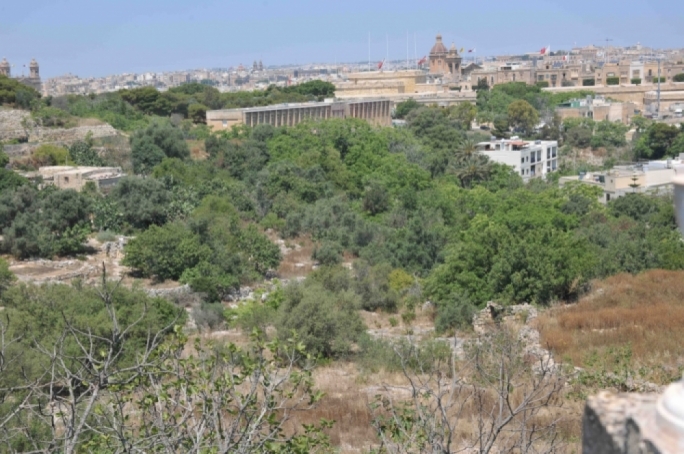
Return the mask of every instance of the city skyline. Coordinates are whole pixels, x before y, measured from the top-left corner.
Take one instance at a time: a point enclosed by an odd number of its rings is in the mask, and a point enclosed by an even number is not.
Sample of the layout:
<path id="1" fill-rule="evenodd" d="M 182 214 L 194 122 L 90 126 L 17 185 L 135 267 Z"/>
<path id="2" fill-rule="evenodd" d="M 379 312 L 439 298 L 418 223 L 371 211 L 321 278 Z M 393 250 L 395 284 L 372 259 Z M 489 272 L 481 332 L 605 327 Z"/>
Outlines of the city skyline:
<path id="1" fill-rule="evenodd" d="M 249 67 L 255 59 L 267 65 L 349 62 L 368 60 L 368 33 L 372 34 L 370 62 L 406 59 L 408 33 L 408 56 L 410 60 L 427 54 L 437 32 L 441 32 L 447 44 L 455 43 L 460 48 L 476 48 L 478 56 L 528 53 L 550 44 L 553 50 L 568 49 L 574 46 L 601 45 L 629 46 L 637 43 L 656 48 L 681 47 L 684 43 L 684 32 L 677 30 L 676 23 L 684 18 L 684 6 L 675 3 L 640 0 L 633 2 L 626 8 L 616 1 L 603 2 L 599 5 L 582 0 L 569 5 L 559 1 L 531 0 L 520 6 L 494 0 L 485 9 L 474 5 L 458 5 L 440 0 L 420 7 L 411 2 L 400 0 L 389 6 L 377 0 L 361 2 L 354 0 L 339 5 L 321 4 L 308 0 L 290 2 L 266 1 L 250 4 L 209 0 L 192 2 L 149 0 L 142 2 L 104 0 L 95 5 L 84 0 L 66 0 L 59 2 L 38 0 L 30 5 L 16 3 L 0 6 L 0 55 L 15 65 L 14 74 L 20 74 L 23 65 L 35 58 L 40 62 L 42 77 L 47 78 L 70 73 L 83 77 L 100 77 L 112 74 L 175 71 L 197 68 L 225 68 L 242 64 Z M 658 22 L 657 33 L 648 24 Z"/>

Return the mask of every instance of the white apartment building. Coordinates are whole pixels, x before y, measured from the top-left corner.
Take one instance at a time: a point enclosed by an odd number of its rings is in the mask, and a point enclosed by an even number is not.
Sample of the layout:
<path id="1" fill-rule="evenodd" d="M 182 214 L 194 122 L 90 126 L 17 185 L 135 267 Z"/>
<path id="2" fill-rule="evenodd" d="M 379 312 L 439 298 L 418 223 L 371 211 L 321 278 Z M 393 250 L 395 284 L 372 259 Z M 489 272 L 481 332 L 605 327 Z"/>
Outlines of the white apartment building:
<path id="1" fill-rule="evenodd" d="M 510 166 L 527 182 L 530 178 L 539 177 L 544 177 L 547 173 L 555 172 L 558 168 L 558 141 L 524 141 L 515 137 L 508 140 L 493 140 L 489 142 L 482 142 L 477 144 L 478 151 L 487 156 L 492 161 Z"/>

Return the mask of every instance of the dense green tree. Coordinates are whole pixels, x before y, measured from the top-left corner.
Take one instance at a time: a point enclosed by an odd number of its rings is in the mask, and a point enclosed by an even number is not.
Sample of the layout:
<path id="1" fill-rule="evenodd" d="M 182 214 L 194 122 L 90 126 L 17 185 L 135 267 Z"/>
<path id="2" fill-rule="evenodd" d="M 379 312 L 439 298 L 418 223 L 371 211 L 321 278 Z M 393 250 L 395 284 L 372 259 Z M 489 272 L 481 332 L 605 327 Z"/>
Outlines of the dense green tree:
<path id="1" fill-rule="evenodd" d="M 210 248 L 201 244 L 200 236 L 192 233 L 186 226 L 179 223 L 172 223 L 159 227 L 154 225 L 128 242 L 125 247 L 125 257 L 123 263 L 139 271 L 145 276 L 153 277 L 161 281 L 168 279 L 178 280 L 186 269 L 192 268 L 204 261 L 208 260 L 211 253 Z"/>
<path id="2" fill-rule="evenodd" d="M 401 119 L 405 119 L 408 114 L 413 110 L 420 108 L 422 106 L 412 98 L 410 98 L 397 104 L 394 111 L 394 118 Z"/>
<path id="3" fill-rule="evenodd" d="M 629 129 L 628 127 L 619 122 L 611 122 L 607 120 L 595 123 L 594 134 L 591 140 L 591 144 L 592 148 L 605 147 L 609 146 L 620 147 L 627 145 L 626 134 Z"/>
<path id="4" fill-rule="evenodd" d="M 663 123 L 653 123 L 648 128 L 639 138 L 635 146 L 635 152 L 638 158 L 656 159 L 660 159 L 667 155 L 675 140 L 680 133 L 679 128 L 674 125 L 670 125 Z"/>
<path id="5" fill-rule="evenodd" d="M 172 104 L 170 100 L 159 92 L 156 88 L 147 86 L 128 90 L 123 90 L 119 93 L 122 99 L 139 109 L 146 114 L 152 115 L 167 116 L 172 113 Z"/>
<path id="6" fill-rule="evenodd" d="M 11 191 L 11 190 L 29 183 L 28 179 L 11 170 L 2 167 L 0 170 L 0 193 L 5 192 Z"/>
<path id="7" fill-rule="evenodd" d="M 120 217 L 121 221 L 135 229 L 145 229 L 151 225 L 163 225 L 167 220 L 167 206 L 171 199 L 171 195 L 162 182 L 154 179 L 135 177 L 127 177 L 120 180 L 107 198 L 116 204 L 116 210 L 107 214 L 111 216 Z M 102 220 L 101 222 L 105 223 L 110 221 Z"/>
<path id="8" fill-rule="evenodd" d="M 131 147 L 131 156 L 135 173 L 140 174 L 149 174 L 157 164 L 161 163 L 164 158 L 171 158 L 186 159 L 190 157 L 190 152 L 187 144 L 184 139 L 182 131 L 168 123 L 155 122 L 143 130 L 136 131 L 130 139 Z"/>
<path id="9" fill-rule="evenodd" d="M 539 122 L 539 114 L 531 104 L 524 100 L 516 100 L 508 106 L 507 113 L 510 122 L 513 127 L 521 130 L 528 135 L 532 133 Z"/>
<path id="10" fill-rule="evenodd" d="M 69 155 L 75 164 L 83 166 L 104 166 L 104 160 L 99 155 L 97 151 L 92 146 L 92 142 L 88 140 L 84 141 L 78 141 L 72 144 L 69 148 Z"/>
<path id="11" fill-rule="evenodd" d="M 85 241 L 90 230 L 88 219 L 91 211 L 90 200 L 84 195 L 72 190 L 56 190 L 41 194 L 37 194 L 31 189 L 20 188 L 1 203 L 5 204 L 0 211 L 4 215 L 3 246 L 4 250 L 19 258 L 64 256 L 80 253 L 85 250 Z"/>
<path id="12" fill-rule="evenodd" d="M 455 108 L 451 109 L 450 115 L 460 123 L 463 129 L 467 130 L 471 130 L 471 125 L 477 116 L 477 107 L 469 102 L 463 102 L 458 104 Z"/>
<path id="13" fill-rule="evenodd" d="M 202 123 L 206 123 L 206 111 L 209 109 L 204 105 L 199 103 L 195 103 L 188 106 L 188 111 L 187 115 L 189 119 L 191 119 L 194 123 L 198 124 Z"/>

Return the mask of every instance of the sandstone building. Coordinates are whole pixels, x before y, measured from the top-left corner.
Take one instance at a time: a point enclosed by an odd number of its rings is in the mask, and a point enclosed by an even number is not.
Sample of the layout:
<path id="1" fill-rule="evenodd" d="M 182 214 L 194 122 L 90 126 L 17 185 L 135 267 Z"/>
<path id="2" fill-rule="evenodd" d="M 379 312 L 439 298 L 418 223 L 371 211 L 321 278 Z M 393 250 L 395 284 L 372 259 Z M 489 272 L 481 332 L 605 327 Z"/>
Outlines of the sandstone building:
<path id="1" fill-rule="evenodd" d="M 291 104 L 283 104 L 261 107 L 207 111 L 206 118 L 208 126 L 214 130 L 229 129 L 234 126 L 244 124 L 251 127 L 261 124 L 270 124 L 276 127 L 287 126 L 294 126 L 309 119 L 352 118 L 358 118 L 363 119 L 374 125 L 385 126 L 391 125 L 391 101 L 387 99 L 365 99 L 342 101 L 333 101 Z"/>

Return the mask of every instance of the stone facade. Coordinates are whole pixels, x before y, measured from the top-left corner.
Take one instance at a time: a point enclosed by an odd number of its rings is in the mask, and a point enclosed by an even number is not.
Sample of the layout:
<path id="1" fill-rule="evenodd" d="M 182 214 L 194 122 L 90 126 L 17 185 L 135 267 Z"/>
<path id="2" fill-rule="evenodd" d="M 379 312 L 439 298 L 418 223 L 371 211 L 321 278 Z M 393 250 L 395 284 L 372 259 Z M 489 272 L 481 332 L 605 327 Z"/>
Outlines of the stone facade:
<path id="1" fill-rule="evenodd" d="M 386 99 L 355 99 L 347 101 L 293 104 L 284 104 L 262 107 L 208 111 L 206 115 L 208 126 L 215 130 L 228 129 L 239 124 L 245 124 L 251 127 L 261 124 L 270 124 L 276 127 L 287 126 L 294 126 L 307 119 L 358 118 L 363 119 L 374 125 L 389 126 L 391 122 L 391 101 Z"/>

